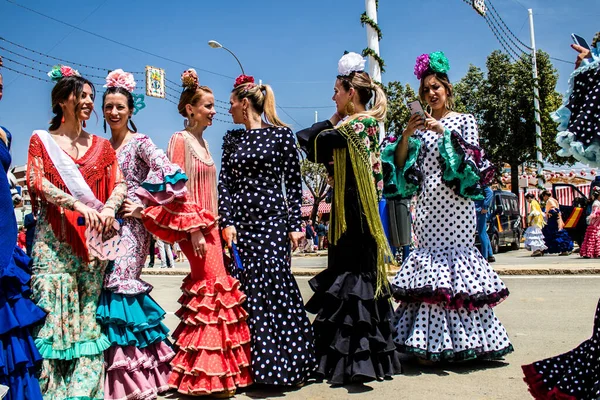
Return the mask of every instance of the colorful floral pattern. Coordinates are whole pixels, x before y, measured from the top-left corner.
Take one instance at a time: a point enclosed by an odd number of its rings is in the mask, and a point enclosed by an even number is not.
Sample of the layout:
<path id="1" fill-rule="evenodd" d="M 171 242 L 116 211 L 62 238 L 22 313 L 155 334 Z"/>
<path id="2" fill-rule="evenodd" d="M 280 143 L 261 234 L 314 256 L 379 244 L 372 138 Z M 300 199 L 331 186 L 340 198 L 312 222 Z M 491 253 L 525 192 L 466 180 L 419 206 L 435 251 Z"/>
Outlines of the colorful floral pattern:
<path id="1" fill-rule="evenodd" d="M 354 131 L 364 142 L 366 151 L 369 155 L 371 164 L 373 171 L 373 178 L 377 192 L 377 197 L 381 199 L 383 187 L 383 176 L 381 168 L 380 148 L 378 138 L 378 123 L 376 119 L 366 116 L 360 116 L 350 122 Z"/>

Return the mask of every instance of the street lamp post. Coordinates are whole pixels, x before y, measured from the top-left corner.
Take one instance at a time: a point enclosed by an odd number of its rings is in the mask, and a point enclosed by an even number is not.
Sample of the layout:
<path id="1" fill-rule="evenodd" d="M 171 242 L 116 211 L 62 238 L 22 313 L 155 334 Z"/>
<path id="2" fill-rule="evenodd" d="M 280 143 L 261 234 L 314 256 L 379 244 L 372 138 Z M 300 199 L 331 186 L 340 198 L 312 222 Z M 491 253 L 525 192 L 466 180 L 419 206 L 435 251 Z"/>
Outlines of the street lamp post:
<path id="1" fill-rule="evenodd" d="M 243 74 L 245 75 L 245 73 L 242 65 L 240 61 L 234 53 L 230 50 L 222 45 L 218 42 L 214 40 L 210 40 L 209 42 L 208 40 L 208 45 L 212 48 L 221 48 L 229 52 L 235 59 L 238 63 Z"/>

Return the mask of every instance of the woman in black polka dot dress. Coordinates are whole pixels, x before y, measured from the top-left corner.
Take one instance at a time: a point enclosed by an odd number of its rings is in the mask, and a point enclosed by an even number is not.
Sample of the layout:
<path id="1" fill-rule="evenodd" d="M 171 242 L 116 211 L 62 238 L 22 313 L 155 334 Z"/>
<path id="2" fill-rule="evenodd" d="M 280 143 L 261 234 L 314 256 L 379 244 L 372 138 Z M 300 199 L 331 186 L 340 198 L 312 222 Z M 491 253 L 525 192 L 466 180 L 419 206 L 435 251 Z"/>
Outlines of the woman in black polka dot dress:
<path id="1" fill-rule="evenodd" d="M 474 116 L 450 111 L 453 103 L 453 90 L 446 73 L 450 67 L 442 52 L 420 56 L 415 71 L 421 82 L 418 96 L 431 108 L 431 114 L 412 116 L 401 138 L 386 147 L 382 154 L 387 194 L 406 196 L 418 192 L 415 223 L 416 245 L 392 282 L 394 296 L 400 303 L 396 311 L 394 340 L 400 351 L 431 361 L 499 358 L 513 350 L 505 329 L 492 311 L 492 307 L 508 296 L 508 289 L 474 246 L 476 217 L 473 199 L 482 198 L 482 185 L 488 184 L 493 175 L 493 167 L 486 161 L 478 144 L 477 125 Z"/>
<path id="2" fill-rule="evenodd" d="M 274 93 L 269 86 L 255 84 L 253 78 L 243 75 L 237 79 L 230 99 L 231 105 L 230 112 L 235 123 L 243 123 L 247 129 L 229 132 L 224 139 L 222 165 L 219 182 L 219 211 L 224 238 L 228 245 L 236 241 L 244 270 L 235 269 L 234 273 L 241 283 L 241 288 L 247 296 L 246 307 L 249 314 L 248 323 L 251 332 L 252 368 L 254 383 L 289 386 L 303 383 L 315 368 L 312 331 L 298 287 L 291 273 L 290 252 L 303 235 L 301 231 L 301 179 L 299 161 L 294 134 L 276 117 Z M 262 119 L 263 111 L 268 124 Z"/>

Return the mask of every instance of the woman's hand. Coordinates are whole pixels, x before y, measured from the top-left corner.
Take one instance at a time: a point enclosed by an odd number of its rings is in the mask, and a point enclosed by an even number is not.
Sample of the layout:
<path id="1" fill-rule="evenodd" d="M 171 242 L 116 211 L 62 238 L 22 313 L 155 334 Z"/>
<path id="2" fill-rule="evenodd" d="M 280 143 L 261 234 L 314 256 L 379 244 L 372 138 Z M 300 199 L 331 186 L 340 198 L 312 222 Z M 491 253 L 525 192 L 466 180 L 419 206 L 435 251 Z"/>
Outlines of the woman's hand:
<path id="1" fill-rule="evenodd" d="M 292 251 L 296 250 L 298 248 L 299 242 L 301 239 L 305 237 L 305 234 L 302 232 L 290 232 L 289 235 L 292 245 Z"/>
<path id="2" fill-rule="evenodd" d="M 205 256 L 207 251 L 206 242 L 205 238 L 201 230 L 198 230 L 191 233 L 190 236 L 191 236 L 190 241 L 196 256 L 201 258 Z"/>
<path id="3" fill-rule="evenodd" d="M 329 120 L 331 122 L 333 126 L 336 126 L 342 119 L 342 118 L 338 112 L 335 113 L 331 116 Z"/>
<path id="4" fill-rule="evenodd" d="M 232 247 L 232 243 L 237 243 L 237 233 L 236 228 L 232 225 L 227 227 L 222 230 L 222 236 L 226 243 L 227 243 L 228 247 Z"/>
<path id="5" fill-rule="evenodd" d="M 591 56 L 590 50 L 576 44 L 571 44 L 571 47 L 579 53 L 575 62 L 575 69 L 577 69 L 586 58 L 590 58 Z"/>
<path id="6" fill-rule="evenodd" d="M 424 121 L 423 117 L 419 114 L 413 114 L 409 120 L 409 121 L 406 127 L 402 133 L 403 138 L 404 137 L 409 137 L 413 135 L 417 129 L 421 129 L 425 126 L 423 125 Z"/>
<path id="7" fill-rule="evenodd" d="M 73 210 L 83 216 L 85 220 L 85 226 L 93 229 L 98 231 L 102 231 L 103 227 L 103 223 L 101 215 L 94 209 L 84 204 L 78 200 L 73 204 Z"/>
<path id="8" fill-rule="evenodd" d="M 130 217 L 139 219 L 143 218 L 142 217 L 141 211 L 142 212 L 144 208 L 142 205 L 135 203 L 128 199 L 126 199 L 123 203 L 121 209 L 121 211 L 124 213 L 122 217 L 126 218 Z"/>
<path id="9" fill-rule="evenodd" d="M 102 222 L 103 227 L 102 231 L 105 235 L 112 231 L 114 228 L 115 216 L 115 212 L 113 208 L 108 207 L 104 207 L 102 211 L 101 210 L 100 215 Z"/>
<path id="10" fill-rule="evenodd" d="M 444 133 L 445 129 L 444 125 L 439 121 L 432 117 L 429 113 L 425 112 L 426 116 L 426 118 L 424 124 L 424 128 L 438 133 L 439 134 L 440 134 Z"/>

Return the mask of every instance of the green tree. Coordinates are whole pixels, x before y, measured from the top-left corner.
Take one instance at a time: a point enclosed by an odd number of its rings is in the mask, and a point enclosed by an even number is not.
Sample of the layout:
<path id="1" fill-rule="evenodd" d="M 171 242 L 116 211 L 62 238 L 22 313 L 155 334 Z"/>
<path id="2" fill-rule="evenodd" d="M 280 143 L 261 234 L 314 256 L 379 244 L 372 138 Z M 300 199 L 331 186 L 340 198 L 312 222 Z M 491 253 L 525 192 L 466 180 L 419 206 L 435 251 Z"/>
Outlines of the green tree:
<path id="1" fill-rule="evenodd" d="M 385 132 L 388 134 L 392 134 L 395 136 L 400 136 L 410 117 L 410 112 L 406 104 L 407 102 L 415 100 L 417 96 L 409 84 L 403 85 L 397 81 L 391 81 L 386 85 L 384 87 L 388 102 L 388 109 L 385 124 Z"/>
<path id="2" fill-rule="evenodd" d="M 327 180 L 327 172 L 325 168 L 322 164 L 311 162 L 305 159 L 303 159 L 300 164 L 301 174 L 303 182 L 310 192 L 314 200 L 310 218 L 314 222 L 316 221 L 316 217 L 318 213 L 318 206 L 326 196 L 328 187 Z"/>
<path id="3" fill-rule="evenodd" d="M 485 75 L 481 69 L 471 64 L 466 74 L 459 82 L 454 85 L 455 103 L 455 111 L 463 113 L 469 113 L 475 115 L 479 121 L 479 115 L 481 111 L 481 98 L 484 94 L 482 90 L 485 82 Z"/>

